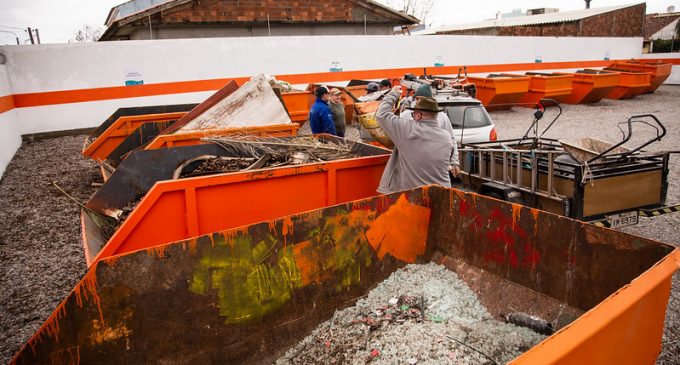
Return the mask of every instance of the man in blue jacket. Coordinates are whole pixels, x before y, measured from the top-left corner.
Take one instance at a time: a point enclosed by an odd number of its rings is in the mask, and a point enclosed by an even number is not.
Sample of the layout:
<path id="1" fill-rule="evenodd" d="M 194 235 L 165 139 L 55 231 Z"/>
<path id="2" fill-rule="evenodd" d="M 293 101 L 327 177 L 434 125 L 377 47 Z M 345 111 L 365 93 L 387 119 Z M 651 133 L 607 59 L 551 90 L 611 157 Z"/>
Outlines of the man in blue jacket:
<path id="1" fill-rule="evenodd" d="M 328 104 L 330 97 L 329 90 L 324 86 L 320 86 L 315 89 L 316 100 L 310 109 L 309 118 L 311 130 L 313 134 L 322 133 L 337 135 L 334 122 L 331 111 Z"/>

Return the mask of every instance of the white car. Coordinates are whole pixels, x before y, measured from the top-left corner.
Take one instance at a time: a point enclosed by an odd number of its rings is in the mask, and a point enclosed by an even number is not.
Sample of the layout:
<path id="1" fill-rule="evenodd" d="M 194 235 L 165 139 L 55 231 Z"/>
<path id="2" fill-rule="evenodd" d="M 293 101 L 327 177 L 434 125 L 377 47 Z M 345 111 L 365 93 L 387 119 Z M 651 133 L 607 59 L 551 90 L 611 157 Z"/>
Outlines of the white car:
<path id="1" fill-rule="evenodd" d="M 479 100 L 462 93 L 458 95 L 444 92 L 440 92 L 435 96 L 440 107 L 444 108 L 451 122 L 457 141 L 460 144 L 495 141 L 497 138 L 497 133 L 494 125 L 487 111 Z"/>

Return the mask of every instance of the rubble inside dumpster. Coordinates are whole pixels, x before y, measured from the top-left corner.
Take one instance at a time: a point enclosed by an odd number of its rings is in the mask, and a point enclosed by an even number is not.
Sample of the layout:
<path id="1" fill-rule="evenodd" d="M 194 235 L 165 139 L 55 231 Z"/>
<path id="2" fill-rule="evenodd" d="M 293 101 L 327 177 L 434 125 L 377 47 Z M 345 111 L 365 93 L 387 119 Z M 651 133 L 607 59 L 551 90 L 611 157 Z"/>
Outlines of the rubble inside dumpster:
<path id="1" fill-rule="evenodd" d="M 526 328 L 496 320 L 479 301 L 473 291 L 453 272 L 440 265 L 431 263 L 423 265 L 409 265 L 395 272 L 366 296 L 358 300 L 355 306 L 335 312 L 332 318 L 318 326 L 312 333 L 276 361 L 276 365 L 317 363 L 332 364 L 354 364 L 361 363 L 382 364 L 500 364 L 507 363 L 543 340 L 545 336 Z"/>

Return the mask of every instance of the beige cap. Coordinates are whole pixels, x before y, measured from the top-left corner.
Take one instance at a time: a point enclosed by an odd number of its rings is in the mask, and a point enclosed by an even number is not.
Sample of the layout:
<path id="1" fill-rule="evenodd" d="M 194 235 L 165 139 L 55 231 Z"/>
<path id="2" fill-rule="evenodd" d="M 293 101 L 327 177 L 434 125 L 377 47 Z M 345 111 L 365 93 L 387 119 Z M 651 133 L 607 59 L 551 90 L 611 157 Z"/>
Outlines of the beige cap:
<path id="1" fill-rule="evenodd" d="M 330 91 L 331 94 L 340 94 L 341 92 L 340 90 L 336 88 L 332 88 Z"/>

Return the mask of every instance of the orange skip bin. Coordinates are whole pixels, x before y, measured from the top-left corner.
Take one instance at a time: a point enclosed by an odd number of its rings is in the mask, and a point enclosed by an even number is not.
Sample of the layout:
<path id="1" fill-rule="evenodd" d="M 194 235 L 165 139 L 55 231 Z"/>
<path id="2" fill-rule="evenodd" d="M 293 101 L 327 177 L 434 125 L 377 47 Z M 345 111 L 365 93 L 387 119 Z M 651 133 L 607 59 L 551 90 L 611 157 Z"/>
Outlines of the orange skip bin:
<path id="1" fill-rule="evenodd" d="M 168 123 L 176 121 L 186 114 L 186 112 L 176 112 L 172 113 L 151 114 L 132 116 L 123 116 L 117 119 L 102 133 L 93 141 L 84 147 L 82 154 L 95 160 L 100 161 L 104 161 L 113 150 L 139 127 L 144 124 L 149 123 Z"/>
<path id="2" fill-rule="evenodd" d="M 649 73 L 651 77 L 650 82 L 650 86 L 645 89 L 642 93 L 652 93 L 669 77 L 672 71 L 672 64 L 668 63 L 663 63 L 658 61 L 630 60 L 632 61 L 618 62 L 613 63 L 608 69 L 635 72 L 644 72 Z"/>
<path id="3" fill-rule="evenodd" d="M 544 98 L 556 100 L 558 102 L 563 102 L 572 92 L 572 75 L 559 75 L 543 74 L 527 72 L 526 75 L 531 77 L 531 79 L 528 92 L 523 95 L 520 101 L 525 107 L 532 107 L 542 99 Z"/>
<path id="4" fill-rule="evenodd" d="M 649 73 L 631 72 L 606 69 L 602 70 L 591 70 L 603 73 L 619 73 L 619 84 L 613 89 L 609 93 L 605 98 L 612 99 L 629 99 L 641 94 L 650 86 L 651 75 Z"/>
<path id="5" fill-rule="evenodd" d="M 554 73 L 557 75 L 570 75 L 573 77 L 572 82 L 572 93 L 563 102 L 570 104 L 579 104 L 594 103 L 599 101 L 605 97 L 615 88 L 619 85 L 620 76 L 612 73 L 593 73 L 580 70 L 574 73 Z"/>
<path id="6" fill-rule="evenodd" d="M 506 363 L 514 365 L 568 365 L 653 364 L 659 353 L 672 279 L 680 264 L 680 249 L 673 246 L 472 193 L 432 185 L 389 195 L 381 195 L 272 219 L 253 217 L 260 221 L 228 230 L 213 231 L 194 220 L 196 209 L 202 215 L 201 200 L 216 197 L 199 191 L 219 187 L 190 183 L 175 198 L 175 204 L 186 204 L 191 215 L 157 222 L 156 231 L 188 228 L 193 232 L 206 230 L 199 236 L 98 260 L 47 320 L 15 356 L 10 364 L 105 364 L 162 362 L 176 364 L 271 364 L 325 321 L 332 320 L 333 326 L 363 326 L 334 313 L 353 304 L 397 270 L 412 262 L 439 264 L 438 270 L 455 272 L 494 319 L 502 321 L 507 314 L 520 311 L 549 321 L 556 332 L 518 351 L 523 353 Z M 282 201 L 260 201 L 272 197 L 265 191 L 253 200 L 263 211 Z M 380 344 L 384 353 L 415 341 L 405 335 L 401 342 Z M 233 203 L 208 213 L 225 216 L 238 215 Z M 338 337 L 313 343 L 320 348 L 341 346 Z M 434 357 L 422 354 L 437 363 L 450 362 L 448 350 Z M 417 341 L 440 341 L 431 335 Z M 391 331 L 400 325 L 385 323 Z M 410 319 L 411 328 L 421 325 Z M 487 332 L 496 339 L 499 332 Z M 270 182 L 285 176 L 275 175 Z"/>
<path id="7" fill-rule="evenodd" d="M 528 92 L 531 78 L 527 76 L 519 76 L 515 77 L 507 75 L 491 74 L 486 77 L 468 77 L 468 81 L 475 84 L 477 92 L 477 97 L 483 104 L 487 110 L 495 110 L 510 109 L 514 104 L 518 103 L 524 94 Z"/>

